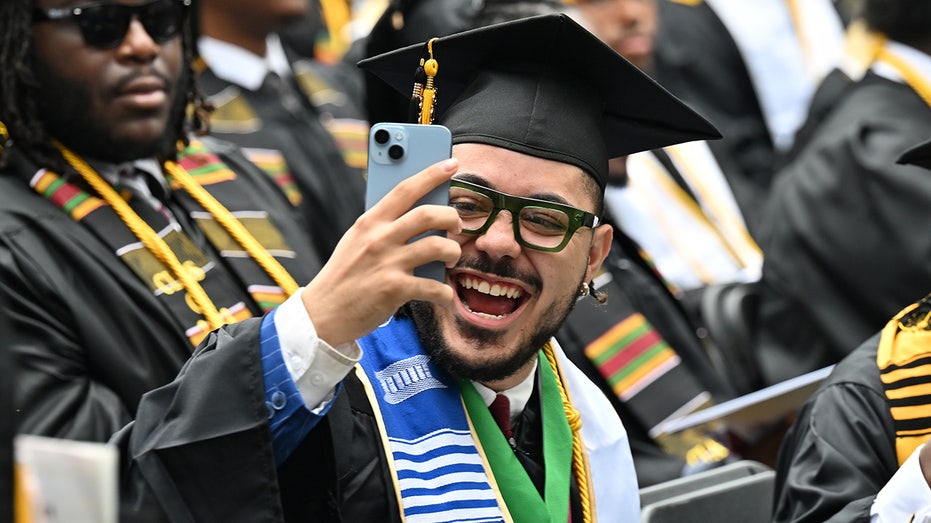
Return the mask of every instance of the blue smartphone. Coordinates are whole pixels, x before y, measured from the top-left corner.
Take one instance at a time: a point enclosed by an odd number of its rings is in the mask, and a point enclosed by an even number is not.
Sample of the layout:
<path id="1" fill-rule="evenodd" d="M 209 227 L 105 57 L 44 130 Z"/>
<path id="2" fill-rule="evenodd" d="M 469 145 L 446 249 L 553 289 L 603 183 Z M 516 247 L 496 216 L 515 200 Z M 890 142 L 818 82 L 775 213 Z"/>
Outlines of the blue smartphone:
<path id="1" fill-rule="evenodd" d="M 367 179 L 365 208 L 369 209 L 374 205 L 401 181 L 440 161 L 450 158 L 452 145 L 450 132 L 446 127 L 439 125 L 431 125 L 383 122 L 373 125 L 369 133 Z M 429 204 L 448 205 L 450 183 L 446 182 L 433 190 L 418 201 L 415 205 Z M 432 278 L 442 282 L 445 281 L 445 265 L 437 260 L 414 269 L 414 276 Z M 425 234 L 445 235 L 445 231 L 431 231 Z M 412 238 L 413 242 L 424 235 Z"/>

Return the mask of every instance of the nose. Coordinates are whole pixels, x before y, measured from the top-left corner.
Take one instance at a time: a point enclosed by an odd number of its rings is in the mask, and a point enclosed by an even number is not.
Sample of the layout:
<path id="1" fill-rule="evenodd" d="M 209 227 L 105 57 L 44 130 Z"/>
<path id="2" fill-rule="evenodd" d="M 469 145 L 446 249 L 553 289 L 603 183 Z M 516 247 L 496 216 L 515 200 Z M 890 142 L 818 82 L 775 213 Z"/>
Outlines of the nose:
<path id="1" fill-rule="evenodd" d="M 122 59 L 142 63 L 147 63 L 153 61 L 158 55 L 161 49 L 159 44 L 150 36 L 137 16 L 133 16 L 126 33 L 117 49 L 118 56 Z"/>
<path id="2" fill-rule="evenodd" d="M 493 219 L 493 221 L 485 233 L 477 237 L 475 241 L 476 248 L 486 253 L 494 260 L 506 257 L 515 258 L 519 256 L 521 252 L 521 247 L 515 236 L 514 225 L 514 218 L 508 210 L 501 210 Z"/>

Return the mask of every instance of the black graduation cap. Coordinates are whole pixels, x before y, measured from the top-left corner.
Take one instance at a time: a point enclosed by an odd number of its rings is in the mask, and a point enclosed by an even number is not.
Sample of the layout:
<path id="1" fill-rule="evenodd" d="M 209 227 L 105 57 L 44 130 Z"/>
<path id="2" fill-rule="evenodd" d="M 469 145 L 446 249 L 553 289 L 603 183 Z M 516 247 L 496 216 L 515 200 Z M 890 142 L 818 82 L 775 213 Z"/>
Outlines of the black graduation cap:
<path id="1" fill-rule="evenodd" d="M 607 182 L 607 159 L 682 142 L 722 137 L 714 126 L 565 14 L 548 14 L 478 28 L 432 41 L 432 52 L 440 67 L 436 76 L 436 121 L 450 128 L 456 143 L 476 142 L 499 146 L 523 153 L 576 165 L 592 175 L 603 188 Z M 360 61 L 358 65 L 386 82 L 399 92 L 410 97 L 415 71 L 425 53 L 425 44 L 417 44 Z"/>
<path id="2" fill-rule="evenodd" d="M 931 169 L 931 140 L 929 140 L 913 147 L 904 152 L 898 159 L 896 163 L 903 164 L 907 164 L 916 165 L 927 169 Z"/>

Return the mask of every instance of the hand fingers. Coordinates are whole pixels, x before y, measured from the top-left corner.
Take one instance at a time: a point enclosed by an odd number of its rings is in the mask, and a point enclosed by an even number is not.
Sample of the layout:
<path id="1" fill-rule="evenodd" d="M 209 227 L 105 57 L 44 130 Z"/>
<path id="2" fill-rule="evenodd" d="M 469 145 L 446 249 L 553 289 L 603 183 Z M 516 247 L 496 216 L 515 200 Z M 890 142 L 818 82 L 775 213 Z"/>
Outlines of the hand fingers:
<path id="1" fill-rule="evenodd" d="M 461 222 L 457 212 L 452 207 L 435 205 L 422 205 L 410 210 L 393 221 L 393 227 L 392 240 L 402 243 L 406 243 L 416 236 L 432 230 L 459 233 L 461 229 Z"/>
<path id="2" fill-rule="evenodd" d="M 404 180 L 395 187 L 369 211 L 375 214 L 392 219 L 397 218 L 413 207 L 418 200 L 426 195 L 432 190 L 451 178 L 458 168 L 458 161 L 452 158 L 437 163 Z"/>

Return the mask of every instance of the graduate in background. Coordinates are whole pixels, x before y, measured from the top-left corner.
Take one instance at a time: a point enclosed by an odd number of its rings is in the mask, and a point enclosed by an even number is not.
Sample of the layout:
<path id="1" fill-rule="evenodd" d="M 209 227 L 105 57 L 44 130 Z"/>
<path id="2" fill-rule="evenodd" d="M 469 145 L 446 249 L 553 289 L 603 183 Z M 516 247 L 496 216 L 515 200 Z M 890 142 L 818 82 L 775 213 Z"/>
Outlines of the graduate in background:
<path id="1" fill-rule="evenodd" d="M 200 0 L 197 18 L 201 35 L 198 41 L 199 58 L 196 64 L 199 86 L 214 107 L 211 117 L 211 135 L 238 144 L 248 158 L 268 172 L 289 199 L 305 216 L 318 249 L 328 255 L 344 233 L 363 210 L 368 124 L 364 109 L 362 72 L 353 65 L 341 62 L 329 63 L 298 54 L 284 43 L 278 33 L 292 23 L 300 23 L 315 4 L 305 0 L 246 1 Z"/>
<path id="2" fill-rule="evenodd" d="M 931 178 L 920 167 L 895 164 L 901 152 L 931 133 L 931 38 L 927 29 L 931 21 L 931 3 L 919 0 L 864 0 L 862 18 L 870 30 L 883 36 L 873 50 L 871 67 L 860 80 L 848 83 L 816 124 L 792 160 L 779 173 L 764 211 L 766 229 L 759 235 L 765 258 L 760 288 L 759 316 L 756 321 L 756 351 L 766 383 L 774 383 L 836 362 L 882 327 L 904 304 L 916 301 L 931 288 L 931 241 L 923 227 L 931 217 Z"/>
<path id="3" fill-rule="evenodd" d="M 774 522 L 926 521 L 931 512 L 931 447 L 927 442 L 931 429 L 931 402 L 927 393 L 931 352 L 930 334 L 931 296 L 926 296 L 900 312 L 882 329 L 840 362 L 828 380 L 806 404 L 784 442 L 780 455 L 777 476 Z M 931 169 L 931 142 L 926 142 L 905 153 L 899 161 Z"/>

